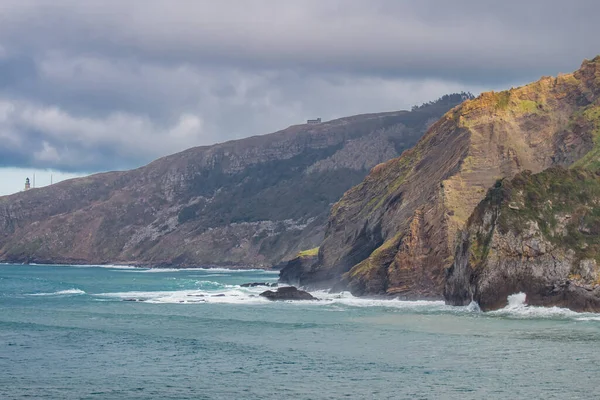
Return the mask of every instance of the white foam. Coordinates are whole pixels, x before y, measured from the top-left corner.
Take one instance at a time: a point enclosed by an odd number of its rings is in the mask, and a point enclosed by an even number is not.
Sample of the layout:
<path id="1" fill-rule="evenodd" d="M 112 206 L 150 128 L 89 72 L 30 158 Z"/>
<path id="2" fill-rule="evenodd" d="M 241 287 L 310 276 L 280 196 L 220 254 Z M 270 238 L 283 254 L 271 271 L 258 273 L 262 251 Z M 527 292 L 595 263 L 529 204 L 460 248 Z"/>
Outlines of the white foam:
<path id="1" fill-rule="evenodd" d="M 526 295 L 522 293 L 509 296 L 507 307 L 496 311 L 482 313 L 477 303 L 473 302 L 466 306 L 460 307 L 447 305 L 442 301 L 428 301 L 424 300 L 410 301 L 395 299 L 354 297 L 350 292 L 344 292 L 332 294 L 325 291 L 312 291 L 311 294 L 320 300 L 308 301 L 288 301 L 275 303 L 298 307 L 322 307 L 332 311 L 342 312 L 352 308 L 361 308 L 376 307 L 408 312 L 454 314 L 479 314 L 483 316 L 531 319 L 550 318 L 573 319 L 581 321 L 600 321 L 600 314 L 577 313 L 567 309 L 556 307 L 535 307 L 526 305 Z M 227 304 L 265 305 L 274 303 L 258 295 L 269 288 L 259 286 L 245 288 L 235 285 L 225 285 L 210 281 L 198 281 L 199 286 L 214 285 L 220 287 L 214 288 L 202 288 L 208 290 L 188 290 L 145 292 L 132 291 L 128 292 L 98 294 L 97 297 L 108 299 L 132 300 L 158 304 L 208 304 L 212 303 Z"/>
<path id="2" fill-rule="evenodd" d="M 598 315 L 594 316 L 590 316 L 580 317 L 576 318 L 577 321 L 600 321 L 600 316 L 596 316 Z"/>
<path id="3" fill-rule="evenodd" d="M 247 288 L 231 287 L 223 290 L 190 290 L 166 291 L 140 292 L 136 291 L 113 293 L 107 293 L 97 294 L 98 297 L 113 298 L 117 298 L 122 300 L 139 301 L 150 303 L 169 304 L 179 303 L 186 304 L 211 303 L 234 304 L 253 304 L 270 302 L 268 300 L 257 295 L 262 291 L 250 290 L 245 290 Z"/>
<path id="4" fill-rule="evenodd" d="M 466 306 L 466 310 L 467 310 L 470 312 L 482 312 L 478 303 L 472 300 L 470 304 Z"/>
<path id="5" fill-rule="evenodd" d="M 408 309 L 415 308 L 425 308 L 438 307 L 446 308 L 444 301 L 437 301 L 417 300 L 413 301 L 394 299 L 388 299 L 384 298 L 378 299 L 358 297 L 353 296 L 350 292 L 330 293 L 326 291 L 315 291 L 310 293 L 312 294 L 323 302 L 356 307 L 382 307 Z"/>
<path id="6" fill-rule="evenodd" d="M 569 309 L 557 307 L 546 307 L 528 306 L 526 305 L 520 308 L 511 308 L 507 307 L 496 311 L 490 311 L 489 314 L 494 315 L 508 316 L 518 318 L 530 318 L 534 319 L 541 318 L 569 318 L 578 316 L 580 314 Z"/>
<path id="7" fill-rule="evenodd" d="M 526 294 L 521 292 L 507 296 L 507 300 L 508 304 L 505 308 L 485 313 L 494 316 L 505 316 L 517 318 L 571 318 L 581 316 L 582 314 L 565 308 L 555 307 L 548 307 L 530 306 L 526 304 Z"/>
<path id="8" fill-rule="evenodd" d="M 517 309 L 528 306 L 526 304 L 526 294 L 522 292 L 520 292 L 508 296 L 507 298 L 508 304 L 507 308 L 510 309 Z"/>
<path id="9" fill-rule="evenodd" d="M 135 291 L 112 293 L 105 293 L 94 295 L 103 298 L 112 298 L 133 301 L 140 301 L 148 303 L 178 303 L 189 304 L 210 303 L 233 304 L 268 304 L 272 302 L 258 295 L 269 288 L 260 286 L 254 287 L 244 287 L 222 284 L 220 288 L 202 288 L 207 290 L 184 290 L 147 292 Z M 373 299 L 354 297 L 348 292 L 332 294 L 324 291 L 313 291 L 312 294 L 319 300 L 309 301 L 287 301 L 282 303 L 314 307 L 329 307 L 339 311 L 352 307 L 375 307 L 392 308 L 402 310 L 413 310 L 423 312 L 442 312 L 465 313 L 479 312 L 478 307 L 456 307 L 448 306 L 442 301 L 407 301 L 391 299 Z M 198 281 L 198 285 L 220 285 L 216 282 L 205 281 Z"/>
<path id="10" fill-rule="evenodd" d="M 126 270 L 142 270 L 145 268 L 135 266 L 123 265 L 75 265 L 72 267 L 85 268 L 105 268 L 109 269 Z"/>
<path id="11" fill-rule="evenodd" d="M 34 296 L 46 296 L 67 295 L 75 295 L 86 294 L 86 292 L 82 290 L 78 289 L 69 289 L 67 290 L 63 290 L 55 292 L 49 293 L 39 293 L 29 294 L 27 295 Z"/>

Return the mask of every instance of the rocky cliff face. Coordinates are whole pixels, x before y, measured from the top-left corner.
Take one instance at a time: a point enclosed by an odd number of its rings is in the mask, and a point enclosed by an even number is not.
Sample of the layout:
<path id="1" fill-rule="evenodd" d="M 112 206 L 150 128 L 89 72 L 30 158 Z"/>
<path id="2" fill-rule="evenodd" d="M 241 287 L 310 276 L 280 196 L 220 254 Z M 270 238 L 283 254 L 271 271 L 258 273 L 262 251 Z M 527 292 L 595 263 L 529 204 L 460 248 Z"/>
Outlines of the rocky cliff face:
<path id="1" fill-rule="evenodd" d="M 442 297 L 446 267 L 452 264 L 458 229 L 463 228 L 471 212 L 484 197 L 488 188 L 499 178 L 511 177 L 523 170 L 538 172 L 555 165 L 569 166 L 579 159 L 597 163 L 595 143 L 598 138 L 595 124 L 600 87 L 600 57 L 584 63 L 579 71 L 555 78 L 545 77 L 530 85 L 498 93 L 486 93 L 453 109 L 432 126 L 415 147 L 398 158 L 374 167 L 364 181 L 346 193 L 332 209 L 318 262 L 303 274 L 301 284 L 309 286 L 332 286 L 342 281 L 355 294 L 380 294 L 399 295 L 409 298 Z"/>
<path id="2" fill-rule="evenodd" d="M 313 266 L 318 260 L 318 248 L 317 248 L 299 253 L 296 257 L 288 261 L 281 266 L 280 275 L 280 282 L 284 282 L 293 285 L 298 285 L 303 281 L 305 274 L 310 273 Z"/>
<path id="3" fill-rule="evenodd" d="M 453 265 L 448 271 L 445 294 L 448 303 L 455 305 L 464 305 L 476 300 L 484 311 L 506 307 L 507 296 L 521 292 L 526 293 L 527 304 L 534 305 L 567 307 L 577 311 L 600 311 L 600 177 L 597 172 L 579 168 L 572 169 L 552 168 L 539 174 L 523 173 L 511 180 L 499 181 L 475 210 L 461 236 Z"/>
<path id="4" fill-rule="evenodd" d="M 297 125 L 276 133 L 205 147 L 194 148 L 156 161 L 138 170 L 100 174 L 0 198 L 0 261 L 26 262 L 105 263 L 139 263 L 153 265 L 190 265 L 269 266 L 292 257 L 300 250 L 318 246 L 322 240 L 329 207 L 348 189 L 362 180 L 370 168 L 399 154 L 416 143 L 432 122 L 461 100 L 457 94 L 448 102 L 416 110 L 354 116 L 316 125 Z"/>

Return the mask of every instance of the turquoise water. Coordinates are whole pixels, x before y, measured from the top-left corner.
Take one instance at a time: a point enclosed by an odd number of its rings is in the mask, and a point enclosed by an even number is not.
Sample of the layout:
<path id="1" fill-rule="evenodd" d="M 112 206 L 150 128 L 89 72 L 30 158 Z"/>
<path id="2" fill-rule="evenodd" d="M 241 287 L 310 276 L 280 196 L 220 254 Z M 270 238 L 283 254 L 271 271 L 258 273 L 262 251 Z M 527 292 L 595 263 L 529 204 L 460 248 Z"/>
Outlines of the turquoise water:
<path id="1" fill-rule="evenodd" d="M 0 265 L 0 399 L 9 399 L 335 399 L 346 398 L 359 399 L 581 399 L 600 398 L 597 387 L 600 370 L 600 314 L 577 314 L 567 310 L 532 308 L 522 304 L 522 296 L 514 296 L 506 309 L 484 315 L 474 307 L 452 308 L 440 302 L 411 302 L 359 299 L 347 295 L 316 294 L 322 301 L 271 303 L 257 296 L 264 288 L 240 288 L 240 283 L 260 281 L 276 282 L 277 275 L 270 272 L 187 269 L 179 271 L 105 267 Z"/>

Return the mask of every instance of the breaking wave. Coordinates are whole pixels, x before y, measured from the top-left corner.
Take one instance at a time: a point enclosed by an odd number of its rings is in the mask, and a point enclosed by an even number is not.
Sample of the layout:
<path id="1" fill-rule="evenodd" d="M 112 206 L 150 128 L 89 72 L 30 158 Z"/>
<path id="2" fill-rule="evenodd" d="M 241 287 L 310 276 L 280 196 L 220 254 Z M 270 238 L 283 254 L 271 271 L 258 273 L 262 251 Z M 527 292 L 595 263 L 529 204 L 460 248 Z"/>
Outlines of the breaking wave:
<path id="1" fill-rule="evenodd" d="M 212 303 L 237 304 L 241 304 L 264 303 L 269 301 L 257 295 L 260 293 L 250 294 L 247 290 L 235 289 L 210 291 L 206 290 L 190 290 L 168 291 L 156 291 L 148 292 L 138 291 L 96 294 L 97 297 L 114 298 L 124 301 L 133 301 L 151 303 L 161 303 L 172 304 L 176 303 L 185 304 Z"/>
<path id="2" fill-rule="evenodd" d="M 258 295 L 263 292 L 274 288 L 265 286 L 247 287 L 242 287 L 238 285 L 225 285 L 211 281 L 197 281 L 198 289 L 188 290 L 160 291 L 134 291 L 111 293 L 103 293 L 95 295 L 100 298 L 110 298 L 125 301 L 134 301 L 150 303 L 169 303 L 190 304 L 211 303 L 234 304 L 273 304 L 268 300 Z M 288 301 L 283 303 L 310 307 L 337 306 L 354 308 L 361 307 L 378 307 L 402 310 L 408 310 L 430 312 L 478 312 L 478 308 L 471 305 L 466 307 L 456 307 L 448 306 L 442 301 L 408 301 L 389 299 L 373 299 L 354 297 L 348 292 L 332 294 L 325 291 L 313 291 L 312 294 L 319 300 L 309 301 Z"/>
<path id="3" fill-rule="evenodd" d="M 444 301 L 384 299 L 356 297 L 348 292 L 344 292 L 332 294 L 325 291 L 311 291 L 318 300 L 310 301 L 288 301 L 283 303 L 289 305 L 311 307 L 327 307 L 333 311 L 342 311 L 352 308 L 361 308 L 376 307 L 390 310 L 431 314 L 458 314 L 521 319 L 570 319 L 580 321 L 600 321 L 600 314 L 586 313 L 578 313 L 565 308 L 553 307 L 539 307 L 526 305 L 526 295 L 522 293 L 509 296 L 507 306 L 499 310 L 482 313 L 476 302 L 461 307 L 446 305 Z M 225 285 L 211 281 L 197 281 L 198 289 L 188 290 L 158 291 L 135 291 L 112 293 L 103 293 L 95 295 L 99 298 L 150 303 L 175 304 L 200 304 L 209 303 L 232 304 L 274 304 L 270 301 L 258 295 L 266 290 L 274 289 L 266 286 L 248 287 L 242 287 L 238 285 Z"/>
<path id="4" fill-rule="evenodd" d="M 78 289 L 69 289 L 67 290 L 63 290 L 55 292 L 49 293 L 37 293 L 29 294 L 27 295 L 34 296 L 47 296 L 68 295 L 77 295 L 86 294 L 86 292 L 82 290 Z"/>
<path id="5" fill-rule="evenodd" d="M 556 307 L 551 307 L 531 306 L 526 303 L 526 294 L 521 292 L 507 296 L 507 306 L 499 310 L 486 312 L 486 315 L 514 318 L 533 319 L 573 319 L 579 321 L 600 321 L 600 314 L 590 313 L 579 313 L 566 308 Z"/>

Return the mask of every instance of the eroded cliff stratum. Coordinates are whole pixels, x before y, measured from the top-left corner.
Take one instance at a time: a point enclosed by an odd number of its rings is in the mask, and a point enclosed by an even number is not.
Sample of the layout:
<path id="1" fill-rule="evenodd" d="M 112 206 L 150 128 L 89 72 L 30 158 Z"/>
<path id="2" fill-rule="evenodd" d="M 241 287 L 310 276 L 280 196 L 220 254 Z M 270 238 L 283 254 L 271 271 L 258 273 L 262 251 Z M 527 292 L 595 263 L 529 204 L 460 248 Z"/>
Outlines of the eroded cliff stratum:
<path id="1" fill-rule="evenodd" d="M 376 166 L 362 183 L 348 191 L 332 209 L 323 243 L 320 249 L 317 262 L 298 271 L 283 271 L 283 276 L 294 276 L 301 284 L 309 286 L 347 286 L 356 294 L 377 294 L 400 295 L 409 298 L 442 297 L 445 271 L 452 263 L 458 230 L 464 227 L 469 216 L 496 180 L 527 170 L 537 173 L 552 166 L 569 166 L 578 160 L 594 157 L 597 138 L 593 109 L 599 105 L 600 81 L 600 57 L 583 63 L 580 69 L 571 74 L 543 78 L 532 84 L 497 93 L 485 93 L 454 108 L 433 125 L 416 146 L 398 158 Z"/>

